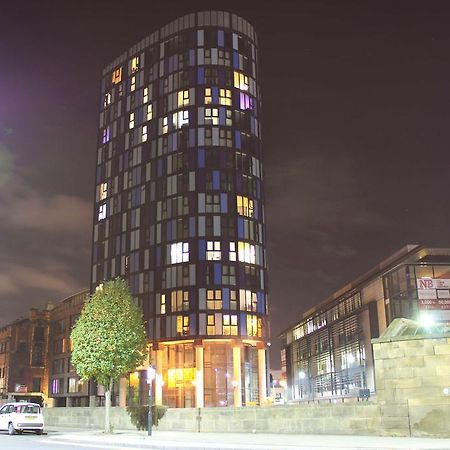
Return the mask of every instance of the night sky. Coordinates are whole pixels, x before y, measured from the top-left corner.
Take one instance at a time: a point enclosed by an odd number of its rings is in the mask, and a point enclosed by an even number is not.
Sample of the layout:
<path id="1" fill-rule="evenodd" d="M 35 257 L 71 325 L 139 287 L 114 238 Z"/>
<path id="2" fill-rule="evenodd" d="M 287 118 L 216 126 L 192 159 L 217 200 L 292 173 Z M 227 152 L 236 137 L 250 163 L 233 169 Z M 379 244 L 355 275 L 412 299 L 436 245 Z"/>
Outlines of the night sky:
<path id="1" fill-rule="evenodd" d="M 258 33 L 263 111 L 263 140 L 273 349 L 277 350 L 277 334 L 298 320 L 301 312 L 322 300 L 409 242 L 449 247 L 450 195 L 449 155 L 450 133 L 450 3 L 442 1 L 245 1 L 237 2 L 153 0 L 126 2 L 117 0 L 82 2 L 20 0 L 3 2 L 0 15 L 0 326 L 27 313 L 29 307 L 56 302 L 88 286 L 100 79 L 102 68 L 142 38 L 181 15 L 205 9 L 223 9 L 240 14 L 254 25 Z M 278 353 L 273 355 L 273 366 L 279 365 Z"/>

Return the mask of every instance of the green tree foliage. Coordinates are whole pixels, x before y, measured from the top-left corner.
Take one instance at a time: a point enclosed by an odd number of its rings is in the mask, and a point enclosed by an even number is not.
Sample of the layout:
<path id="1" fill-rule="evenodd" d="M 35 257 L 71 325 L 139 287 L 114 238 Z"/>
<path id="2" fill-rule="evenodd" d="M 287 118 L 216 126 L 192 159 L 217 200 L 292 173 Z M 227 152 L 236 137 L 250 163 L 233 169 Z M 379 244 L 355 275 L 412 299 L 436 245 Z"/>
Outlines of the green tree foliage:
<path id="1" fill-rule="evenodd" d="M 147 353 L 147 341 L 141 311 L 135 304 L 125 281 L 117 277 L 117 279 L 105 282 L 91 297 L 86 303 L 76 324 L 72 330 L 71 335 L 73 346 L 71 361 L 80 377 L 85 380 L 94 379 L 105 388 L 105 431 L 110 432 L 109 408 L 111 403 L 111 392 L 114 381 L 134 370 L 145 361 Z"/>

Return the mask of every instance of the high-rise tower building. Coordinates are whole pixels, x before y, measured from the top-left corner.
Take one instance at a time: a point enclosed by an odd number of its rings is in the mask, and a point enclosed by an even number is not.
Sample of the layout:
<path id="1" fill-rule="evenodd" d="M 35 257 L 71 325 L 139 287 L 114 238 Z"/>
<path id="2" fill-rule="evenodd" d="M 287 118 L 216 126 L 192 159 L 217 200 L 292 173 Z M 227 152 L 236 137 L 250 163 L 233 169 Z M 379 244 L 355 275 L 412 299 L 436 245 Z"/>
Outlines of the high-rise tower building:
<path id="1" fill-rule="evenodd" d="M 99 135 L 96 168 L 96 189 L 92 260 L 91 291 L 104 280 L 120 276 L 127 278 L 133 295 L 143 311 L 152 352 L 151 359 L 156 368 L 155 401 L 171 406 L 209 406 L 253 404 L 263 399 L 266 393 L 267 291 L 263 190 L 261 157 L 260 96 L 257 75 L 257 41 L 253 27 L 242 18 L 226 12 L 209 11 L 187 15 L 170 23 L 135 45 L 105 68 L 101 86 Z"/>

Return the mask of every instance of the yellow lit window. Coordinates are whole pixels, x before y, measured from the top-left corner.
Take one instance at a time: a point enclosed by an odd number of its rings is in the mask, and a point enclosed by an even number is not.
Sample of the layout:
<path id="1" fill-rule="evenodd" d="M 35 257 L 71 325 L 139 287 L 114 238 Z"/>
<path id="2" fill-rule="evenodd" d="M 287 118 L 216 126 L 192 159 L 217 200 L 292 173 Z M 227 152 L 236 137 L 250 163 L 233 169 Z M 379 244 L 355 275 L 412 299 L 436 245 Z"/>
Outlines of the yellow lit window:
<path id="1" fill-rule="evenodd" d="M 164 117 L 163 120 L 162 132 L 163 134 L 168 133 L 168 117 Z"/>
<path id="2" fill-rule="evenodd" d="M 160 304 L 161 314 L 166 314 L 166 298 L 165 294 L 161 294 Z"/>
<path id="3" fill-rule="evenodd" d="M 148 87 L 147 87 L 143 89 L 143 103 L 145 104 L 147 103 L 149 98 L 148 93 Z"/>
<path id="4" fill-rule="evenodd" d="M 214 310 L 222 309 L 222 303 L 221 290 L 219 289 L 217 290 L 207 290 L 207 309 Z"/>
<path id="5" fill-rule="evenodd" d="M 136 87 L 136 76 L 132 76 L 131 79 L 131 84 L 130 88 L 131 92 L 135 91 Z"/>
<path id="6" fill-rule="evenodd" d="M 214 314 L 210 314 L 208 315 L 207 316 L 207 334 L 210 335 L 215 335 L 215 318 Z"/>
<path id="7" fill-rule="evenodd" d="M 135 122 L 135 114 L 133 111 L 131 114 L 130 112 L 129 121 L 129 129 L 130 129 L 134 128 Z"/>
<path id="8" fill-rule="evenodd" d="M 103 183 L 101 183 L 100 188 L 100 200 L 103 200 L 107 198 L 107 188 L 108 190 L 107 182 Z"/>
<path id="9" fill-rule="evenodd" d="M 112 84 L 117 84 L 121 82 L 122 78 L 122 67 L 119 68 L 113 71 L 112 76 Z"/>
<path id="10" fill-rule="evenodd" d="M 137 57 L 132 58 L 131 73 L 137 72 L 139 69 L 139 64 L 140 60 L 139 56 L 135 56 Z"/>
<path id="11" fill-rule="evenodd" d="M 253 336 L 257 337 L 258 335 L 258 320 L 257 316 L 252 314 L 248 314 L 247 317 L 247 335 L 249 336 Z"/>
<path id="12" fill-rule="evenodd" d="M 152 104 L 148 104 L 147 107 L 147 111 L 146 118 L 147 116 L 147 121 L 152 120 L 153 116 Z"/>
<path id="13" fill-rule="evenodd" d="M 212 103 L 212 92 L 211 88 L 205 88 L 204 102 L 205 104 L 209 104 Z"/>
<path id="14" fill-rule="evenodd" d="M 178 107 L 189 105 L 189 90 L 178 91 Z"/>
<path id="15" fill-rule="evenodd" d="M 148 138 L 147 129 L 147 125 L 144 125 L 142 128 L 142 142 L 146 142 Z"/>
<path id="16" fill-rule="evenodd" d="M 249 89 L 249 81 L 248 76 L 236 71 L 234 71 L 234 87 L 245 91 Z"/>
<path id="17" fill-rule="evenodd" d="M 256 262 L 255 245 L 250 244 L 250 243 L 239 241 L 238 244 L 238 261 L 253 264 L 257 263 Z"/>
<path id="18" fill-rule="evenodd" d="M 246 198 L 248 197 L 238 195 L 237 198 L 237 210 L 238 214 L 244 216 L 252 218 L 254 217 L 254 204 L 252 199 Z"/>
<path id="19" fill-rule="evenodd" d="M 111 104 L 112 98 L 111 93 L 109 92 L 105 94 L 104 99 L 104 107 L 106 107 Z"/>
<path id="20" fill-rule="evenodd" d="M 226 314 L 224 315 L 223 316 L 223 335 L 232 336 L 237 336 L 238 332 L 237 321 L 237 315 L 230 315 Z"/>
<path id="21" fill-rule="evenodd" d="M 231 90 L 227 89 L 220 89 L 219 94 L 219 103 L 222 105 L 231 106 L 232 103 L 231 98 Z"/>

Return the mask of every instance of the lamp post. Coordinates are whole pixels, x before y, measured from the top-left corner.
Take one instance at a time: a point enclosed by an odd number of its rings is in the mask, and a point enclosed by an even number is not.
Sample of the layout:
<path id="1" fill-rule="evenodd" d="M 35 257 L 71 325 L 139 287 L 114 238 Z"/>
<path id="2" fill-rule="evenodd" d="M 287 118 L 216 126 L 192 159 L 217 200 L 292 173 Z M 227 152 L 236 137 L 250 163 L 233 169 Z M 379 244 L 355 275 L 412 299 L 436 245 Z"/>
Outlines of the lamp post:
<path id="1" fill-rule="evenodd" d="M 152 383 L 155 377 L 156 373 L 156 369 L 151 365 L 149 365 L 147 369 L 147 380 L 149 391 L 149 399 L 148 420 L 148 436 L 152 436 L 152 426 L 153 422 L 152 413 L 152 405 L 153 401 L 152 396 Z"/>

